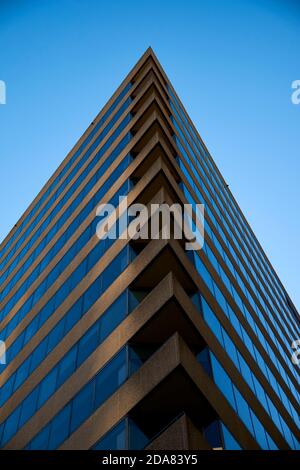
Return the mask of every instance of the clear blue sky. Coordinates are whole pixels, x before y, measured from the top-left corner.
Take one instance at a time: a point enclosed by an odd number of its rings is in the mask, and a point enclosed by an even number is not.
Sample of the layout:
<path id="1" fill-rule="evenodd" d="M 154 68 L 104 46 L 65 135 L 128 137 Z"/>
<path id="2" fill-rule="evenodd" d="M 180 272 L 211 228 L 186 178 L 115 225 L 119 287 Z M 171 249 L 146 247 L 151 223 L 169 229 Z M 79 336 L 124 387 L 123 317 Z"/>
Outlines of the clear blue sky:
<path id="1" fill-rule="evenodd" d="M 0 0 L 0 78 L 7 84 L 7 105 L 0 105 L 0 236 L 2 240 L 146 48 L 152 46 L 261 243 L 296 305 L 300 306 L 299 277 L 300 254 L 299 249 L 300 228 L 299 215 L 300 186 L 299 181 L 300 106 L 291 104 L 291 82 L 300 78 L 299 54 L 300 34 L 300 2 L 288 0 L 196 0 L 135 1 L 131 0 Z"/>

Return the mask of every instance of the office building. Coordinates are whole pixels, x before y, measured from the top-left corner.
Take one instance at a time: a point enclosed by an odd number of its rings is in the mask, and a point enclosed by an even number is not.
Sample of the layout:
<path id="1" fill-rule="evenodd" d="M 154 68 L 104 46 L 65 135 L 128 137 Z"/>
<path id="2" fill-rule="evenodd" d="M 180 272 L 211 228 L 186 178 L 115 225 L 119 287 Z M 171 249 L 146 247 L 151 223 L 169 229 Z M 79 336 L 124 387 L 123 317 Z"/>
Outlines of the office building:
<path id="1" fill-rule="evenodd" d="M 6 365 L 0 365 L 0 448 L 5 449 L 255 449 L 299 449 L 299 369 L 291 360 L 291 342 L 300 337 L 299 315 L 261 247 L 152 50 L 148 49 L 44 187 L 0 246 L 0 338 L 6 345 Z M 99 219 L 95 212 L 100 203 L 110 203 L 117 207 L 121 196 L 127 196 L 128 204 L 181 204 L 205 204 L 205 236 L 203 249 L 187 250 L 184 240 L 155 238 L 143 239 L 115 238 L 98 239 L 96 229 Z M 198 216 L 193 211 L 193 225 L 198 226 Z"/>

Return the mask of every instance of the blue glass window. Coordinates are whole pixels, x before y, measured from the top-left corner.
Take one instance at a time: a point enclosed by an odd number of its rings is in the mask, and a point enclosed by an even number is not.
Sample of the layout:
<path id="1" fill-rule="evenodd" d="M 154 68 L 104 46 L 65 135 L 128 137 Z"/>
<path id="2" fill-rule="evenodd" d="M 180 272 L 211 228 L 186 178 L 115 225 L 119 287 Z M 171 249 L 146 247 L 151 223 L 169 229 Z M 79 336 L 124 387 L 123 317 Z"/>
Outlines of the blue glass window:
<path id="1" fill-rule="evenodd" d="M 241 450 L 241 448 L 237 441 L 236 440 L 223 423 L 221 423 L 221 426 L 223 434 L 224 448 L 227 450 Z"/>
<path id="2" fill-rule="evenodd" d="M 71 407 L 72 406 L 68 405 L 63 408 L 61 412 L 53 419 L 52 423 L 50 436 L 48 445 L 48 449 L 53 450 L 57 448 L 61 442 L 63 442 L 67 437 L 69 433 L 69 423 L 71 412 Z"/>

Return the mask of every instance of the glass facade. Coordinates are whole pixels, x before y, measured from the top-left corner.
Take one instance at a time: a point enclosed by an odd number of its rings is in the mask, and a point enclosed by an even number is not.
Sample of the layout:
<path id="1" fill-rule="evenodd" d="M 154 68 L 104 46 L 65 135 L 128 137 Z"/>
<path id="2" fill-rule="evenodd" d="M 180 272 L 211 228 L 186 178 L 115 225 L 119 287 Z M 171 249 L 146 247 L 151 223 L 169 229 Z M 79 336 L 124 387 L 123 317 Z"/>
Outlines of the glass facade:
<path id="1" fill-rule="evenodd" d="M 51 416 L 51 400 L 62 395 L 65 386 L 89 367 L 94 354 L 106 344 L 105 340 L 126 321 L 151 293 L 156 280 L 147 281 L 151 287 L 141 286 L 139 277 L 135 281 L 133 262 L 141 263 L 147 243 L 136 245 L 127 240 L 98 239 L 96 235 L 96 208 L 102 201 L 118 207 L 119 197 L 137 193 L 144 202 L 148 191 L 141 190 L 142 184 L 151 185 L 151 163 L 143 166 L 144 151 L 149 147 L 154 134 L 169 140 L 174 152 L 172 164 L 180 197 L 192 206 L 194 221 L 198 218 L 196 205 L 202 203 L 205 207 L 205 237 L 203 249 L 184 253 L 198 288 L 192 292 L 184 287 L 185 292 L 217 342 L 218 347 L 208 344 L 195 357 L 219 391 L 258 447 L 267 450 L 285 448 L 300 449 L 300 432 L 299 405 L 300 401 L 299 370 L 291 361 L 291 342 L 300 337 L 299 317 L 288 301 L 288 296 L 189 118 L 154 56 L 150 54 L 140 62 L 79 141 L 0 247 L 0 340 L 6 341 L 6 364 L 0 364 L 0 448 L 14 448 L 15 442 L 22 442 L 21 449 L 58 449 L 99 409 L 151 358 L 152 354 L 161 344 L 145 348 L 143 354 L 139 354 L 134 340 L 127 342 L 102 367 L 94 369 L 92 377 Z M 88 443 L 90 449 L 142 449 L 167 432 L 168 427 L 179 419 L 185 407 L 183 402 L 182 409 L 155 430 L 142 426 L 135 415 L 122 416 L 97 442 Z M 210 447 L 237 450 L 244 448 L 235 429 L 225 424 L 219 414 L 203 425 L 196 424 Z M 36 414 L 50 416 L 37 432 L 30 429 Z M 131 275 L 134 280 L 116 295 L 113 288 Z M 158 113 L 169 131 L 162 132 L 154 118 Z M 108 304 L 102 309 L 103 298 Z M 159 156 L 164 157 L 162 147 Z"/>
<path id="2" fill-rule="evenodd" d="M 27 356 L 0 388 L 0 407 L 4 405 L 49 355 L 90 309 L 128 265 L 130 260 L 130 246 L 126 246 L 76 300 L 29 354 L 24 349 L 39 332 L 51 317 L 87 277 L 116 240 L 106 239 L 92 243 L 90 250 L 71 273 L 70 264 L 95 237 L 97 221 L 94 211 L 111 188 L 115 186 L 112 198 L 106 202 L 117 205 L 121 196 L 125 196 L 131 189 L 130 179 L 120 184 L 120 178 L 133 160 L 129 153 L 124 152 L 131 139 L 131 133 L 125 130 L 131 120 L 130 105 L 132 101 L 130 95 L 131 84 L 127 84 L 105 114 L 100 118 L 75 152 L 26 216 L 21 224 L 1 250 L 1 285 L 7 284 L 1 291 L 1 325 L 8 316 L 5 326 L 1 328 L 0 339 L 8 341 L 13 333 L 17 331 L 6 352 L 7 363 L 0 366 L 1 375 L 20 353 L 23 359 Z M 128 288 L 101 316 L 43 378 L 0 425 L 1 448 L 10 440 L 63 384 L 126 316 L 137 303 Z M 18 328 L 37 305 L 34 317 L 19 333 Z M 106 171 L 119 159 L 119 163 L 113 172 Z M 69 273 L 63 283 L 56 284 L 64 273 Z M 54 294 L 45 302 L 49 291 Z M 52 261 L 58 260 L 55 265 L 49 270 Z M 31 265 L 35 266 L 28 275 Z M 62 419 L 67 419 L 64 411 Z"/>
<path id="3" fill-rule="evenodd" d="M 205 242 L 202 254 L 211 269 L 195 254 L 194 263 L 197 270 L 218 303 L 222 311 L 238 334 L 299 430 L 300 424 L 299 415 L 281 385 L 295 397 L 294 403 L 299 404 L 299 373 L 292 363 L 290 356 L 290 345 L 299 332 L 299 319 L 295 319 L 283 297 L 278 301 L 275 277 L 266 267 L 262 252 L 249 229 L 245 230 L 245 222 L 221 180 L 207 152 L 193 129 L 173 92 L 170 88 L 170 106 L 173 113 L 171 118 L 174 125 L 174 137 L 178 150 L 177 161 L 196 198 L 192 196 L 185 184 L 181 182 L 181 188 L 190 204 L 194 207 L 200 202 L 205 205 Z M 208 306 L 203 297 L 202 302 L 204 318 L 256 396 L 292 449 L 300 449 L 300 444 L 270 399 L 212 310 Z M 214 379 L 222 391 L 227 390 L 226 397 L 259 443 L 262 448 L 273 450 L 276 446 L 259 421 L 234 385 L 225 388 L 226 381 L 225 372 L 221 375 L 222 367 L 214 359 Z M 224 290 L 228 292 L 238 311 L 243 315 L 255 338 L 251 339 L 222 293 Z M 272 365 L 278 370 L 280 384 L 257 349 L 256 344 L 264 347 L 266 355 L 272 359 Z M 220 283 L 216 283 L 209 272 L 214 270 Z M 218 257 L 213 253 L 212 248 L 217 252 Z M 232 275 L 231 282 L 227 273 Z M 268 336 L 263 335 L 264 330 Z M 238 292 L 239 288 L 243 297 Z"/>

